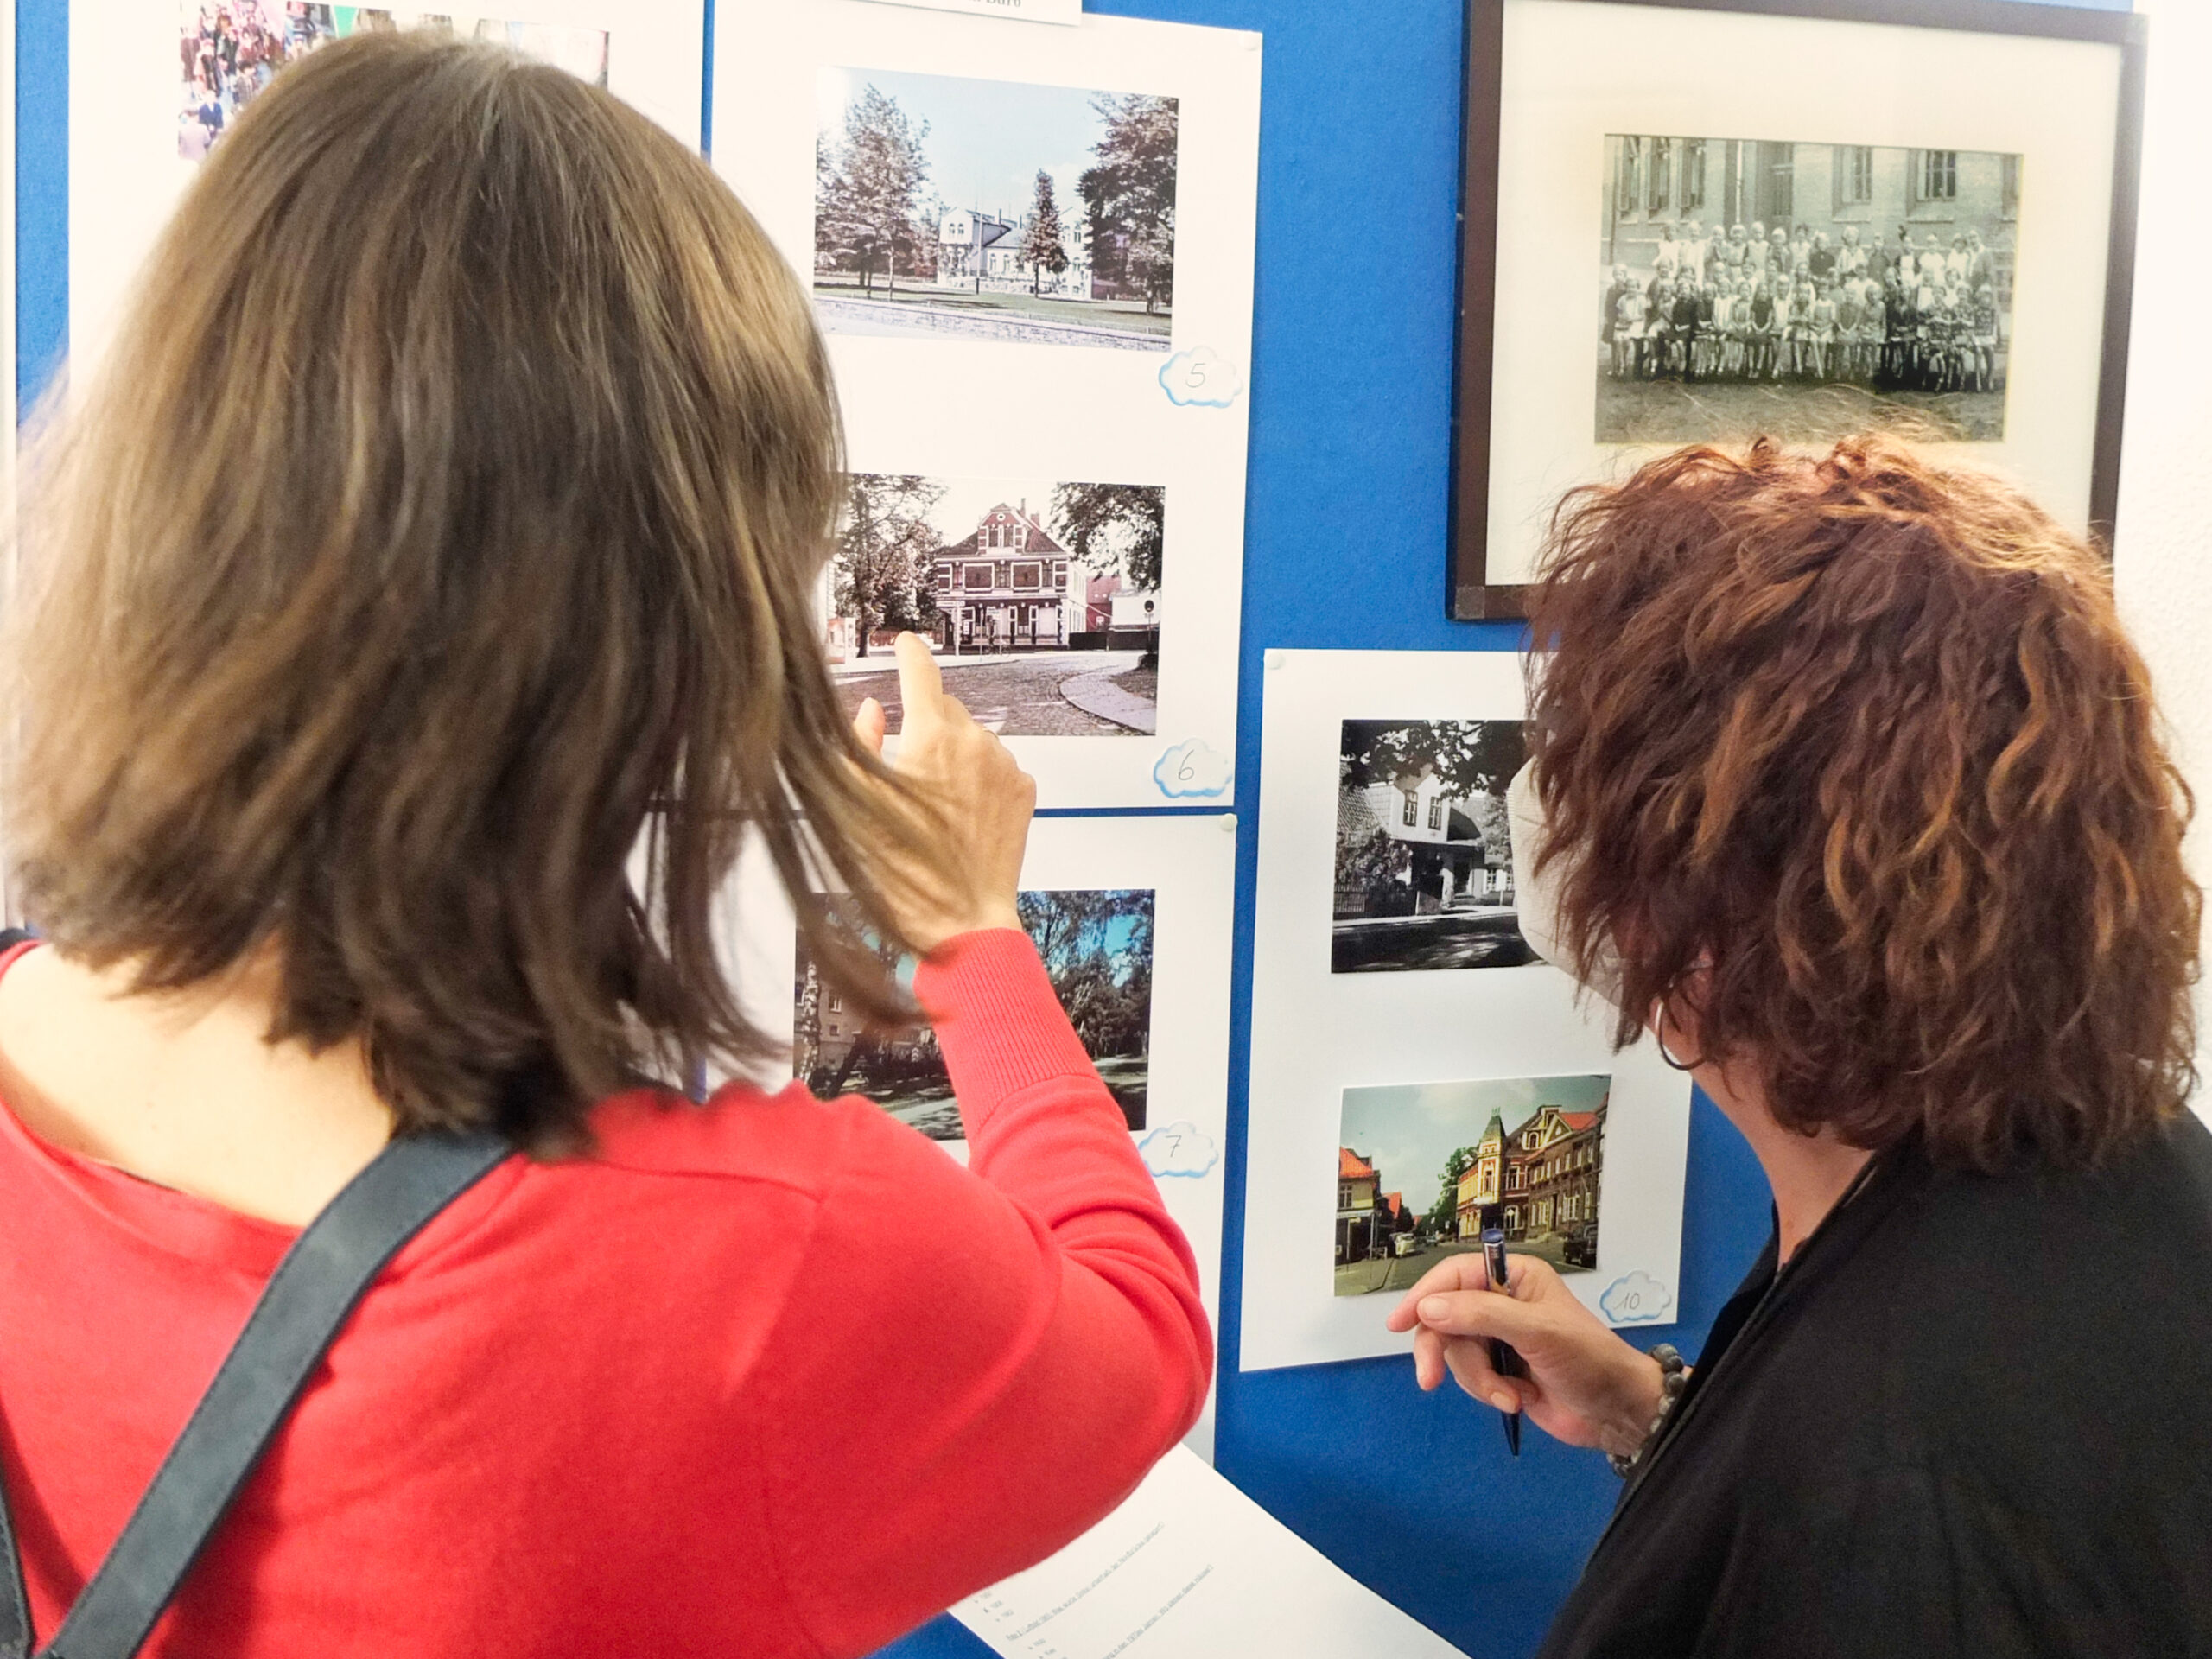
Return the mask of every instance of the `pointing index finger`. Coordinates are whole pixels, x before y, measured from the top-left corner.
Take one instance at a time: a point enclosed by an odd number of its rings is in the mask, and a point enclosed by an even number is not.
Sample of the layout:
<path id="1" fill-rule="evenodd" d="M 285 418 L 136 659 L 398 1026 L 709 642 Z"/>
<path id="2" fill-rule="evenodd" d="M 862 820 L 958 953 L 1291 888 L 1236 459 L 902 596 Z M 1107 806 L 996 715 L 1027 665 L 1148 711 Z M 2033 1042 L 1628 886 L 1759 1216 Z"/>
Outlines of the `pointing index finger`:
<path id="1" fill-rule="evenodd" d="M 919 638 L 910 632 L 899 634 L 894 646 L 899 666 L 903 735 L 912 735 L 918 728 L 938 723 L 944 718 L 942 676 L 933 654 Z"/>

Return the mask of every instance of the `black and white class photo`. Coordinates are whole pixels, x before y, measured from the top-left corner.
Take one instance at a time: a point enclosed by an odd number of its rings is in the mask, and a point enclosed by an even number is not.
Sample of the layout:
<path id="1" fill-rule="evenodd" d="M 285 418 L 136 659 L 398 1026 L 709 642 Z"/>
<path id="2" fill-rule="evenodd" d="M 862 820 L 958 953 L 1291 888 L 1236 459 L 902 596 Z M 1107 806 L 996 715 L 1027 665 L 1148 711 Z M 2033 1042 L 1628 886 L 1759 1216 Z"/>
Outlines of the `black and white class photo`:
<path id="1" fill-rule="evenodd" d="M 1505 790 L 1525 758 L 1523 722 L 1517 721 L 1347 720 L 1342 722 L 1335 853 L 1332 970 L 1336 973 L 1516 967 L 1535 960 L 1517 925 Z"/>
<path id="2" fill-rule="evenodd" d="M 1607 135 L 1597 302 L 1596 441 L 1605 443 L 1673 443 L 1735 438 L 1755 430 L 1789 442 L 1827 442 L 1878 421 L 1904 422 L 1936 439 L 2002 441 L 2022 183 L 2019 156 L 1987 151 L 1617 134 Z"/>

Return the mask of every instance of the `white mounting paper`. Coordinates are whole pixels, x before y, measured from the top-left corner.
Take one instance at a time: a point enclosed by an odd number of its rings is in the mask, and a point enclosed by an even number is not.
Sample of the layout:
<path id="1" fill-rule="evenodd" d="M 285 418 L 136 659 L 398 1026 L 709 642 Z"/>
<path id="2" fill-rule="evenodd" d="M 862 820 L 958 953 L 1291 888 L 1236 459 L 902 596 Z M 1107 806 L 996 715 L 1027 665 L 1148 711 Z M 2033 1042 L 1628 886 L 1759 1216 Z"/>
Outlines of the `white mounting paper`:
<path id="1" fill-rule="evenodd" d="M 1226 1101 L 1235 856 L 1234 817 L 1217 813 L 1138 818 L 1039 818 L 1033 826 L 1021 876 L 1023 889 L 1149 889 L 1154 893 L 1151 1027 L 1145 1129 L 1132 1135 L 1156 1179 L 1169 1213 L 1185 1233 L 1198 1263 L 1204 1306 L 1217 1326 L 1227 1116 Z M 788 1042 L 794 1022 L 795 933 L 791 905 L 764 858 L 747 855 L 722 905 L 725 949 L 745 1007 L 761 1028 Z M 1211 1394 L 1205 1415 L 1185 1442 L 1211 1458 L 1213 1409 Z M 780 1088 L 791 1076 L 787 1064 L 754 1078 L 765 1087 Z M 965 1142 L 944 1141 L 947 1153 L 965 1161 Z"/>
<path id="2" fill-rule="evenodd" d="M 1458 1659 L 1460 1651 L 1351 1578 L 1187 1450 L 1171 1451 L 1115 1513 L 1048 1560 L 955 1605 L 954 1616 L 1004 1659 L 1114 1659 L 1138 1644 L 1147 1659 L 1207 1659 L 1224 1655 L 1266 1655 L 1270 1659 L 1332 1659 L 1348 1652 L 1385 1652 L 1395 1659 Z"/>
<path id="3" fill-rule="evenodd" d="M 894 336 L 829 332 L 853 471 L 953 479 L 1039 479 L 1163 486 L 1167 496 L 1157 719 L 1151 735 L 1010 737 L 1046 808 L 1231 804 L 1247 441 L 1245 369 L 1250 343 L 1261 56 L 1257 34 L 1085 15 L 1075 29 L 1008 29 L 992 17 L 952 16 L 855 0 L 734 0 L 716 13 L 714 160 L 804 279 L 813 272 L 817 100 L 823 73 L 841 68 L 1176 99 L 1179 124 L 1172 333 L 1150 349 L 1110 349 L 915 331 Z M 1025 161 L 1060 176 L 1064 215 L 1081 208 L 1068 184 L 1090 162 L 1081 153 Z M 944 208 L 1019 209 L 1021 204 L 963 201 L 960 178 L 931 176 Z M 948 690 L 962 696 L 961 673 L 947 657 Z"/>
<path id="4" fill-rule="evenodd" d="M 200 164 L 179 156 L 179 118 L 183 99 L 179 35 L 188 0 L 111 0 L 111 3 L 70 7 L 69 173 L 70 341 L 73 361 L 88 365 L 106 345 L 138 268 Z M 695 149 L 700 145 L 705 28 L 703 0 L 481 0 L 485 16 L 509 22 L 606 31 L 607 86 Z"/>
<path id="5" fill-rule="evenodd" d="M 1570 978 L 1545 963 L 1438 971 L 1331 973 L 1331 944 L 1341 722 L 1347 719 L 1521 720 L 1526 712 L 1520 655 L 1499 652 L 1419 652 L 1269 651 L 1265 655 L 1260 848 L 1256 884 L 1241 1366 L 1258 1370 L 1409 1351 L 1412 1338 L 1383 1329 L 1396 1294 L 1335 1295 L 1336 1156 L 1346 1087 L 1611 1074 L 1596 1268 L 1565 1275 L 1579 1298 L 1613 1324 L 1667 1323 L 1677 1290 L 1690 1085 L 1647 1039 L 1618 1055 L 1610 1051 L 1610 1019 L 1578 1006 Z"/>
<path id="6" fill-rule="evenodd" d="M 1020 21 L 1074 26 L 1081 21 L 1081 0 L 880 0 L 884 3 L 895 3 Z"/>

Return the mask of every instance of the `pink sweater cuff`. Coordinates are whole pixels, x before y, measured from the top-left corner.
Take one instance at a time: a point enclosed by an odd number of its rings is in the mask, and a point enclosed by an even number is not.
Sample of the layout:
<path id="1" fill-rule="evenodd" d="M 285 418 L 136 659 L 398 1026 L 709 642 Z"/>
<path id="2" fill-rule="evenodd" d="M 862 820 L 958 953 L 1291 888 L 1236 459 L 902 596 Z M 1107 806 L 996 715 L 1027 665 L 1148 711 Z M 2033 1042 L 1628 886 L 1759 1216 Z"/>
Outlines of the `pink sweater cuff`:
<path id="1" fill-rule="evenodd" d="M 1026 933 L 1012 928 L 971 931 L 945 942 L 918 968 L 913 990 L 933 1027 L 963 1110 L 972 1124 L 980 1123 L 1003 1101 L 1036 1084 L 1068 1077 L 1096 1077 L 1090 1061 L 1061 1007 L 1034 946 Z"/>

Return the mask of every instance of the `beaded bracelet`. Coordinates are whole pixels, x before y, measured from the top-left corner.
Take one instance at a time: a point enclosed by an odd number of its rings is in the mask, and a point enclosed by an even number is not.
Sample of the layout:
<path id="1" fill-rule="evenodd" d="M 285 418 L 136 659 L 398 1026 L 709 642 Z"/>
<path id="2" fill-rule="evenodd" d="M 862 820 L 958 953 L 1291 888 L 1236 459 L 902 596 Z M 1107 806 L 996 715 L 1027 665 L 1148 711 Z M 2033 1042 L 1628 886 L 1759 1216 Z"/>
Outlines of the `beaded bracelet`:
<path id="1" fill-rule="evenodd" d="M 1662 1368 L 1662 1399 L 1643 1439 L 1634 1452 L 1624 1456 L 1609 1452 L 1606 1459 L 1615 1475 L 1625 1478 L 1636 1469 L 1681 1399 L 1688 1380 L 1688 1367 L 1681 1353 L 1672 1344 L 1661 1343 L 1648 1351 Z"/>

